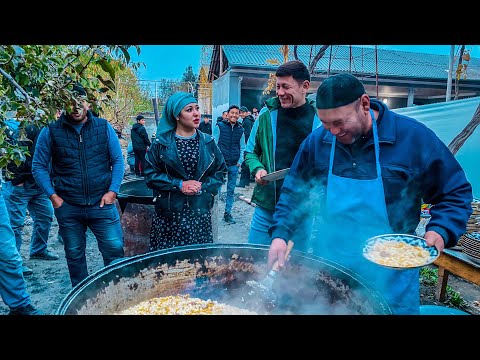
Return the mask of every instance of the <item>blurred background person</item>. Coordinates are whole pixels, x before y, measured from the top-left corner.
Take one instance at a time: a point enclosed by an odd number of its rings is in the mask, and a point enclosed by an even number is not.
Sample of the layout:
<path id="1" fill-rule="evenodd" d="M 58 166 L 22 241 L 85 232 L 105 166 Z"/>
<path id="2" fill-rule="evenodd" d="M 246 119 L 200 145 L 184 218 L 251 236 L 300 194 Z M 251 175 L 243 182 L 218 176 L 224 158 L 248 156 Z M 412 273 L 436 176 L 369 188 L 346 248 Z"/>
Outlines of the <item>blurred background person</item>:
<path id="1" fill-rule="evenodd" d="M 242 106 L 239 113 L 241 118 L 243 119 L 242 123 L 242 127 L 244 128 L 245 139 L 245 143 L 247 143 L 255 120 L 253 116 L 249 114 L 248 107 Z M 249 185 L 253 180 L 251 180 L 251 175 L 247 165 L 244 160 L 241 165 L 241 172 L 240 179 L 236 187 L 241 187 L 243 188 Z"/>
<path id="2" fill-rule="evenodd" d="M 258 118 L 259 113 L 257 108 L 255 107 L 253 107 L 252 110 L 252 115 L 256 121 L 257 117 Z"/>
<path id="3" fill-rule="evenodd" d="M 212 135 L 212 125 L 209 117 L 205 116 L 203 117 L 203 121 L 201 121 L 199 128 L 199 130 L 207 134 Z"/>
<path id="4" fill-rule="evenodd" d="M 23 231 L 27 214 L 27 210 L 33 221 L 33 225 L 29 249 L 30 259 L 55 260 L 59 259 L 59 256 L 48 249 L 47 245 L 50 231 L 53 220 L 53 208 L 51 202 L 43 191 L 37 184 L 32 174 L 32 160 L 35 150 L 38 135 L 41 129 L 34 125 L 28 125 L 25 129 L 25 140 L 21 140 L 12 135 L 18 145 L 27 147 L 29 155 L 26 155 L 25 160 L 17 166 L 14 162 L 10 162 L 7 166 L 7 173 L 3 196 L 9 213 L 10 223 L 16 239 L 16 246 L 19 253 L 21 249 Z M 34 272 L 24 264 L 23 273 L 26 277 Z M 14 120 L 10 120 L 10 124 L 15 121 L 18 128 L 19 123 Z"/>
<path id="5" fill-rule="evenodd" d="M 137 123 L 132 126 L 131 133 L 131 139 L 135 156 L 135 173 L 138 177 L 143 176 L 144 169 L 145 155 L 148 148 L 152 144 L 148 136 L 145 126 L 145 119 L 143 115 L 138 115 L 136 118 Z"/>
<path id="6" fill-rule="evenodd" d="M 127 147 L 127 163 L 129 166 L 130 173 L 135 174 L 135 154 L 133 150 L 133 146 L 131 141 L 129 141 Z"/>

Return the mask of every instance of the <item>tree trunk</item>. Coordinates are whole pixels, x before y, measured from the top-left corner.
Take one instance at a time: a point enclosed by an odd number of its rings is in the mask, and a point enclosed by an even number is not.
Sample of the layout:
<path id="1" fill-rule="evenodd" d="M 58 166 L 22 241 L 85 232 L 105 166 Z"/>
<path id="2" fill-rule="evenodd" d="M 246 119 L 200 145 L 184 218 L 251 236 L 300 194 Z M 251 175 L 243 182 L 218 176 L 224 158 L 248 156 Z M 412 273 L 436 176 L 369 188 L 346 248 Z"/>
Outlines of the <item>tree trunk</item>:
<path id="1" fill-rule="evenodd" d="M 473 133 L 480 122 L 480 104 L 476 110 L 470 122 L 466 126 L 451 142 L 448 146 L 449 150 L 455 155 L 463 144 L 465 143 L 469 136 Z"/>
<path id="2" fill-rule="evenodd" d="M 319 60 L 324 56 L 325 52 L 331 45 L 323 45 L 308 65 L 308 67 L 310 74 L 313 74 L 316 66 Z M 298 45 L 294 45 L 293 48 L 294 59 L 299 60 L 298 53 Z M 311 50 L 313 47 L 313 45 L 311 45 Z"/>

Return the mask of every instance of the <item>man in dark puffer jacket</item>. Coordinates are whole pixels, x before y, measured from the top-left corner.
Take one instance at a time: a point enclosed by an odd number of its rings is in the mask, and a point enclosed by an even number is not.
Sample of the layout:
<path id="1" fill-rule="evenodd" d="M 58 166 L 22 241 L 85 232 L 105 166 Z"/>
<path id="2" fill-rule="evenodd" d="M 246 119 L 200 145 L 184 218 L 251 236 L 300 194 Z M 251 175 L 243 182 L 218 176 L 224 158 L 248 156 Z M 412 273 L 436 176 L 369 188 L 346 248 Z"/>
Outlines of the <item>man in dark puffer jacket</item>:
<path id="1" fill-rule="evenodd" d="M 71 110 L 42 130 L 38 138 L 32 165 L 32 173 L 37 183 L 47 195 L 52 203 L 63 241 L 72 287 L 88 276 L 85 252 L 86 246 L 86 231 L 88 227 L 95 235 L 105 266 L 124 256 L 122 232 L 119 213 L 115 205 L 116 196 L 119 191 L 124 172 L 124 161 L 118 137 L 113 128 L 106 119 L 95 117 L 88 109 L 86 92 L 81 86 L 75 85 L 72 91 L 78 95 Z M 52 169 L 50 173 L 50 162 Z"/>

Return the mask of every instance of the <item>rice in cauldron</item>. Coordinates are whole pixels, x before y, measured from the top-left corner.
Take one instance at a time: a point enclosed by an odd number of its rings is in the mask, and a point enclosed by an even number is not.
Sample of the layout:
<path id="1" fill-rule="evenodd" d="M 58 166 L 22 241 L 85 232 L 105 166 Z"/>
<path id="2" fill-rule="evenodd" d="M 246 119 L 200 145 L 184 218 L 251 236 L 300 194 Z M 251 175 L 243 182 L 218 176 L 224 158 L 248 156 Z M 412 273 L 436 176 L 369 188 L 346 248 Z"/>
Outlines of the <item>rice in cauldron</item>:
<path id="1" fill-rule="evenodd" d="M 179 295 L 153 298 L 142 302 L 125 310 L 116 313 L 116 315 L 257 315 L 257 313 L 244 309 L 210 300 L 204 300 L 197 298 L 191 298 L 189 294 L 184 295 Z"/>

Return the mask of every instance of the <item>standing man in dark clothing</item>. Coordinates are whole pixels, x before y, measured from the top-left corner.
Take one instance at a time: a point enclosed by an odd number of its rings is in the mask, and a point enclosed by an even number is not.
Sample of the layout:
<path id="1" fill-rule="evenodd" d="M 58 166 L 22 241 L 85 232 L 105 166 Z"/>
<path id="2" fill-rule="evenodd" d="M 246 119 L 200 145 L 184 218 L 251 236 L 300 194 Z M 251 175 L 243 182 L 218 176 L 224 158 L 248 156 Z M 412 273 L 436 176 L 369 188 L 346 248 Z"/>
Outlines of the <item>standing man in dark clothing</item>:
<path id="1" fill-rule="evenodd" d="M 223 122 L 223 118 L 222 116 L 218 116 L 216 120 L 216 126 L 217 126 L 221 123 Z"/>
<path id="2" fill-rule="evenodd" d="M 201 122 L 199 126 L 199 130 L 207 134 L 212 135 L 212 125 L 209 117 L 205 116 L 204 115 L 203 122 Z"/>
<path id="3" fill-rule="evenodd" d="M 85 255 L 87 226 L 93 232 L 96 238 L 105 266 L 124 256 L 123 237 L 119 214 L 115 202 L 124 174 L 124 161 L 118 137 L 110 123 L 106 119 L 95 117 L 88 109 L 87 95 L 83 87 L 76 85 L 72 89 L 77 96 L 70 109 L 56 121 L 43 128 L 38 138 L 32 165 L 32 173 L 37 183 L 51 200 L 63 242 L 72 286 L 76 285 L 89 275 Z"/>
<path id="4" fill-rule="evenodd" d="M 224 158 L 227 166 L 227 186 L 226 203 L 224 215 L 224 221 L 230 224 L 234 224 L 236 223 L 231 214 L 234 200 L 234 192 L 238 174 L 238 169 L 241 165 L 244 157 L 245 141 L 244 128 L 238 123 L 239 111 L 239 107 L 236 105 L 231 105 L 228 110 L 228 123 L 221 123 L 217 126 L 215 128 L 213 135 Z"/>
<path id="5" fill-rule="evenodd" d="M 17 144 L 23 146 L 27 147 L 29 154 L 19 166 L 12 162 L 7 165 L 10 177 L 6 177 L 6 181 L 3 194 L 10 219 L 10 223 L 16 239 L 16 246 L 19 253 L 22 245 L 22 237 L 27 208 L 33 220 L 33 229 L 31 237 L 29 254 L 31 259 L 54 260 L 59 259 L 59 256 L 50 251 L 47 247 L 47 244 L 53 218 L 53 208 L 51 203 L 46 195 L 43 191 L 36 183 L 31 172 L 32 170 L 32 160 L 35 150 L 36 143 L 38 135 L 41 129 L 34 125 L 30 125 L 25 128 L 25 140 L 16 139 Z M 23 276 L 30 275 L 34 272 L 27 265 L 23 265 Z M 14 120 L 8 120 L 12 122 L 17 122 Z"/>
<path id="6" fill-rule="evenodd" d="M 227 123 L 229 122 L 228 118 L 227 111 L 223 111 L 221 116 L 217 117 L 216 123 L 217 127 L 220 123 Z"/>
<path id="7" fill-rule="evenodd" d="M 251 132 L 251 130 L 255 121 L 254 117 L 248 113 L 248 108 L 245 106 L 241 106 L 239 114 L 242 119 L 242 125 L 244 129 L 245 138 L 245 142 L 247 143 Z M 249 185 L 251 181 L 250 172 L 245 162 L 243 162 L 241 166 L 241 173 L 239 182 L 237 186 L 243 188 Z"/>
<path id="8" fill-rule="evenodd" d="M 144 171 L 145 155 L 148 148 L 151 144 L 150 140 L 145 127 L 145 119 L 143 115 L 138 115 L 136 118 L 137 123 L 133 125 L 131 132 L 131 138 L 134 152 L 135 156 L 135 174 L 138 176 L 144 176 Z"/>
<path id="9" fill-rule="evenodd" d="M 252 110 L 252 115 L 255 120 L 258 118 L 259 112 L 257 108 L 255 106 Z"/>

